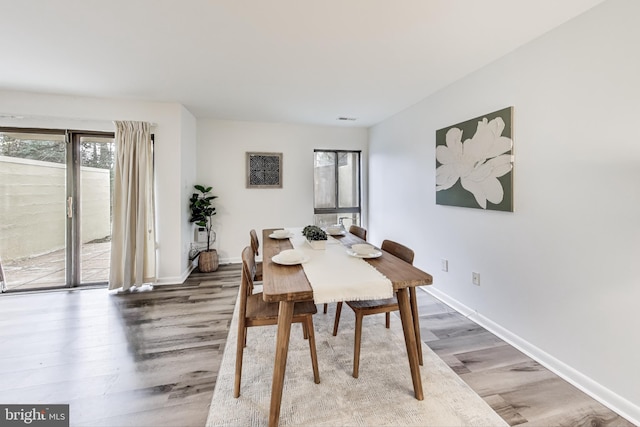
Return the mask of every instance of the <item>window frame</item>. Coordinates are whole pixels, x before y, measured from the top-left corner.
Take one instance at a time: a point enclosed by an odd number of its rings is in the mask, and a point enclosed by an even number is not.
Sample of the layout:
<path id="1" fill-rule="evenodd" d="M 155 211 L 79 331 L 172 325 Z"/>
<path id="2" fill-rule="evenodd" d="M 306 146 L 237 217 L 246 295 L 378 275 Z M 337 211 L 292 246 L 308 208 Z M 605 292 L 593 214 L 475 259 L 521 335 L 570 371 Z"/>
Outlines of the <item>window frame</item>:
<path id="1" fill-rule="evenodd" d="M 314 149 L 314 162 L 315 160 L 315 154 L 319 152 L 326 152 L 335 153 L 335 177 L 335 206 L 332 208 L 317 208 L 315 205 L 315 195 L 314 198 L 314 215 L 350 213 L 357 213 L 361 219 L 362 217 L 362 151 L 360 150 L 323 149 Z M 339 153 L 356 153 L 358 156 L 357 160 L 358 164 L 358 172 L 357 181 L 358 195 L 357 206 L 353 207 L 339 207 L 339 167 L 338 163 L 339 159 Z M 315 177 L 314 179 L 314 189 L 315 187 Z"/>

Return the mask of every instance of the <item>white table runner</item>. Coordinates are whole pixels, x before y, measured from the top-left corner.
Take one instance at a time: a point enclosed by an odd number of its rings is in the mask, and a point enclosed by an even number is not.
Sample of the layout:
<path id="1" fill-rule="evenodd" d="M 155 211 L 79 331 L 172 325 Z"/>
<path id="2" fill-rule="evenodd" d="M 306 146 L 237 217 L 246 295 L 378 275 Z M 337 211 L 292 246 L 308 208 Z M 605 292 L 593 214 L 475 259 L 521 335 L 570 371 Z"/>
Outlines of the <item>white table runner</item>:
<path id="1" fill-rule="evenodd" d="M 391 281 L 364 260 L 356 257 L 351 256 L 346 253 L 347 248 L 336 239 L 330 236 L 326 244 L 326 249 L 312 249 L 299 229 L 292 228 L 291 230 L 294 235 L 290 240 L 294 248 L 303 251 L 309 257 L 309 261 L 302 264 L 305 273 L 313 289 L 315 303 L 319 304 L 342 301 L 365 300 L 391 298 L 393 294 L 393 286 Z"/>

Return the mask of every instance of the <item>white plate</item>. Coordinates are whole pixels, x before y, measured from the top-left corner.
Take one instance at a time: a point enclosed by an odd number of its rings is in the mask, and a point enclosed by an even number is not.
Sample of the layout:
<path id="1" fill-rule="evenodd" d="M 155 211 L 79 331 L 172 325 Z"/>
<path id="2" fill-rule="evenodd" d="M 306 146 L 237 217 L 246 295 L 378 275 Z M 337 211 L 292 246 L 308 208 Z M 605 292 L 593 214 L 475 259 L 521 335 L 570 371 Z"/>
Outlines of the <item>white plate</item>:
<path id="1" fill-rule="evenodd" d="M 346 235 L 346 231 L 345 230 L 341 230 L 341 231 L 335 233 L 331 233 L 327 231 L 327 234 L 334 236 L 342 236 Z"/>
<path id="2" fill-rule="evenodd" d="M 367 254 L 359 254 L 350 249 L 347 249 L 347 253 L 351 256 L 359 258 L 376 258 L 381 256 L 382 252 L 381 251 L 377 251 L 373 253 Z"/>
<path id="3" fill-rule="evenodd" d="M 288 239 L 294 236 L 293 232 L 286 236 L 277 236 L 272 233 L 272 234 L 269 235 L 270 238 L 275 239 L 281 240 L 284 239 Z"/>
<path id="4" fill-rule="evenodd" d="M 304 256 L 302 259 L 294 261 L 286 261 L 279 259 L 279 255 L 275 255 L 270 259 L 277 264 L 284 265 L 296 265 L 304 263 L 310 260 L 309 256 Z"/>

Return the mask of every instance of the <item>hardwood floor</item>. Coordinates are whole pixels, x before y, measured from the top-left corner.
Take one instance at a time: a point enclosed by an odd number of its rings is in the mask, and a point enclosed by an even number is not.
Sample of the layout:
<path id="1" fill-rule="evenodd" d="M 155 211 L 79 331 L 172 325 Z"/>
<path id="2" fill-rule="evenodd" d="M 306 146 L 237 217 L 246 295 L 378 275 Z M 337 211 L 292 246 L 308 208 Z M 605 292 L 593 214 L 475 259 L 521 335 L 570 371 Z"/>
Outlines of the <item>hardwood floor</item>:
<path id="1" fill-rule="evenodd" d="M 228 265 L 211 274 L 193 273 L 183 285 L 155 287 L 154 291 L 142 291 L 126 294 L 108 294 L 105 289 L 95 289 L 0 295 L 0 404 L 70 403 L 71 426 L 201 426 L 205 424 L 237 294 L 240 274 L 239 265 Z M 559 425 L 621 426 L 632 425 L 483 329 L 424 292 L 419 292 L 422 339 L 511 425 Z M 342 315 L 353 315 L 347 309 Z"/>
<path id="2" fill-rule="evenodd" d="M 631 426 L 634 425 L 559 377 L 524 354 L 438 300 L 426 292 L 419 292 L 419 310 L 421 321 L 421 338 L 432 349 L 479 395 L 504 419 L 512 426 Z"/>
<path id="3" fill-rule="evenodd" d="M 105 289 L 95 289 L 2 295 L 0 300 L 0 403 L 70 403 L 71 426 L 204 426 L 238 290 L 240 271 L 238 266 L 223 266 L 215 274 L 205 275 L 194 274 L 181 286 L 158 286 L 152 291 L 109 295 Z"/>

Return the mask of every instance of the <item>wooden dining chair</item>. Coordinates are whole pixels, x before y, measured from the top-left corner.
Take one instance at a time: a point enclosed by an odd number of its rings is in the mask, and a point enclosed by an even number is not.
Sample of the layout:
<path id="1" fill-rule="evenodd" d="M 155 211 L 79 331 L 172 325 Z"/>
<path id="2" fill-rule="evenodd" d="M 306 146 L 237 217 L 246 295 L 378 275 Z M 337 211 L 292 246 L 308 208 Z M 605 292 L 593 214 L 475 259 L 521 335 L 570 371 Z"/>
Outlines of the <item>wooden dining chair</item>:
<path id="1" fill-rule="evenodd" d="M 367 231 L 365 228 L 355 225 L 351 225 L 349 229 L 349 233 L 353 234 L 365 241 L 367 240 Z"/>
<path id="2" fill-rule="evenodd" d="M 234 397 L 239 398 L 242 370 L 243 353 L 247 340 L 247 329 L 251 327 L 277 325 L 278 317 L 279 303 L 270 303 L 263 301 L 263 294 L 252 294 L 248 291 L 252 286 L 252 265 L 254 258 L 253 249 L 249 245 L 242 251 L 242 269 L 240 290 L 237 346 L 235 370 Z M 318 311 L 312 300 L 295 303 L 292 323 L 302 323 L 304 335 L 308 340 L 310 349 L 314 380 L 316 384 L 320 382 L 312 316 Z"/>
<path id="3" fill-rule="evenodd" d="M 255 229 L 251 229 L 250 231 L 251 247 L 254 253 L 254 258 L 259 255 L 259 241 Z M 255 272 L 253 272 L 253 281 L 262 281 L 262 262 L 256 262 L 255 265 L 256 265 Z"/>
<path id="4" fill-rule="evenodd" d="M 349 229 L 349 233 L 353 234 L 358 237 L 365 241 L 366 241 L 367 234 L 367 230 L 365 228 L 355 225 L 351 225 Z M 323 314 L 326 314 L 328 309 L 328 305 L 326 302 L 323 307 Z M 341 303 L 339 303 L 340 305 L 340 309 L 341 307 Z"/>
<path id="5" fill-rule="evenodd" d="M 357 301 L 346 301 L 346 303 L 354 312 L 356 317 L 355 326 L 354 355 L 354 360 L 353 377 L 358 379 L 363 316 L 374 314 L 385 313 L 386 317 L 385 324 L 386 328 L 390 328 L 390 313 L 399 310 L 397 299 L 395 295 L 388 299 Z M 408 263 L 413 265 L 414 255 L 414 251 L 407 247 L 391 240 L 384 240 L 381 246 L 382 250 L 390 253 Z M 415 287 L 409 287 L 411 303 L 411 307 L 418 349 L 419 365 L 423 364 L 419 324 L 415 291 Z M 338 302 L 336 309 L 336 315 L 334 323 L 333 336 L 337 335 L 342 306 L 343 302 Z"/>

